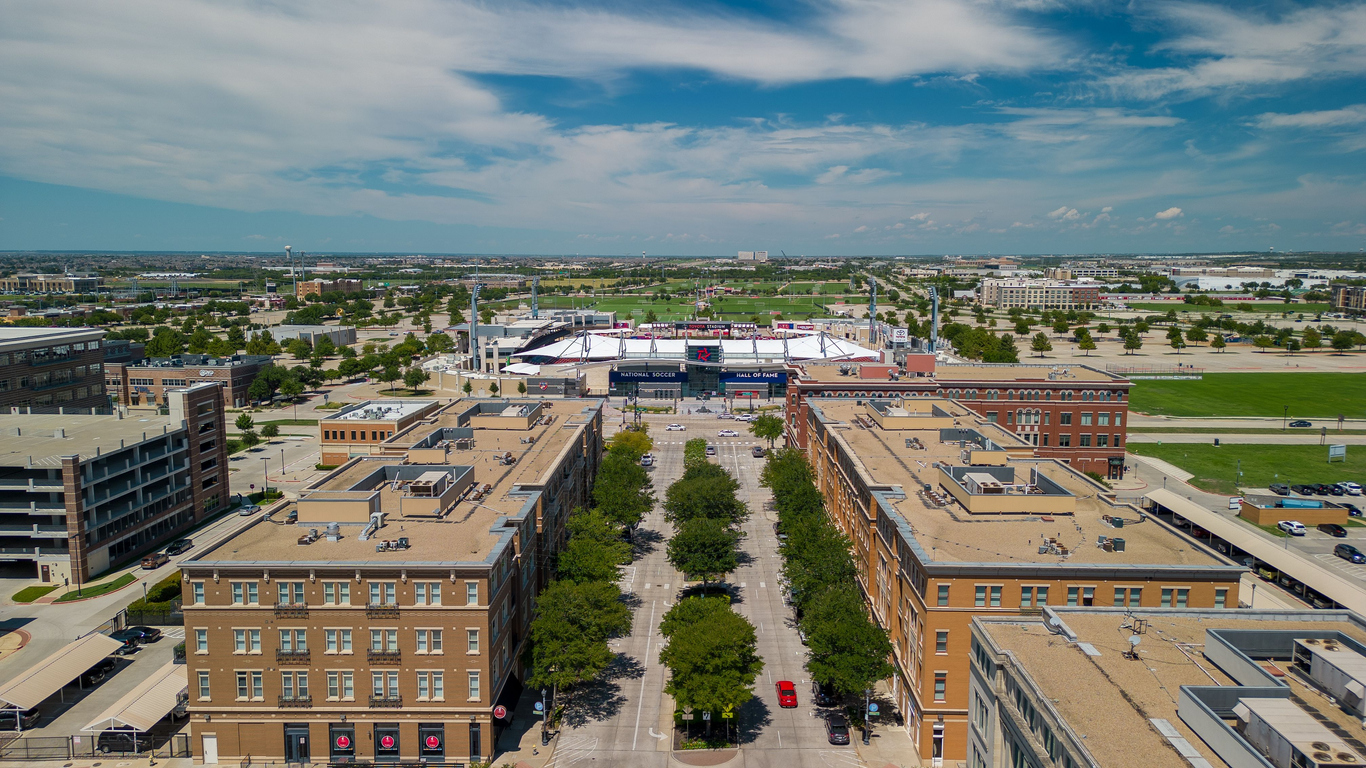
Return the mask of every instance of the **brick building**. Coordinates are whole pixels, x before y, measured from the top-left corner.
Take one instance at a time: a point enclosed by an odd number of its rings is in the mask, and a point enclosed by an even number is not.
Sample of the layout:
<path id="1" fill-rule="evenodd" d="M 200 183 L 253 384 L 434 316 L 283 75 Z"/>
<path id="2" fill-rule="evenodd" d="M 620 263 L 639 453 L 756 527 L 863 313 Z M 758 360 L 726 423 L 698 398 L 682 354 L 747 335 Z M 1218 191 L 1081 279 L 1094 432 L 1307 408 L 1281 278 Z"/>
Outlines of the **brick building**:
<path id="1" fill-rule="evenodd" d="M 468 764 L 489 759 L 507 721 L 494 718 L 497 705 L 512 709 L 524 680 L 522 655 L 537 596 L 564 537 L 564 519 L 572 508 L 587 503 L 602 450 L 601 400 L 519 401 L 460 401 L 398 432 L 385 443 L 383 454 L 356 457 L 305 490 L 297 502 L 183 563 L 190 725 L 195 753 L 235 763 L 249 753 L 254 761 Z"/>
<path id="2" fill-rule="evenodd" d="M 169 392 L 169 416 L 127 417 L 122 414 L 0 414 L 0 430 L 8 450 L 0 458 L 0 562 L 10 571 L 52 583 L 78 583 L 143 553 L 191 528 L 228 501 L 229 490 L 224 411 L 216 386 L 198 385 Z"/>
<path id="3" fill-rule="evenodd" d="M 1335 283 L 1330 285 L 1331 295 L 1331 304 L 1333 311 L 1357 315 L 1366 314 L 1366 285 L 1354 285 Z"/>
<path id="4" fill-rule="evenodd" d="M 1075 281 L 1004 278 L 984 280 L 979 290 L 979 300 L 982 305 L 1003 309 L 1016 308 L 1033 308 L 1051 310 L 1089 310 L 1101 304 L 1099 284 Z"/>
<path id="5" fill-rule="evenodd" d="M 242 407 L 250 402 L 248 390 L 258 373 L 272 362 L 269 355 L 237 355 L 221 358 L 205 355 L 186 354 L 165 358 L 149 358 L 123 363 L 107 362 L 107 383 L 110 393 L 115 395 L 119 403 L 128 406 L 143 406 L 166 405 L 172 390 L 201 383 L 213 383 L 220 387 L 224 405 L 231 408 Z"/>
<path id="6" fill-rule="evenodd" d="M 366 401 L 343 409 L 321 419 L 319 425 L 320 434 L 321 464 L 337 467 L 356 456 L 374 455 L 380 452 L 380 445 L 398 433 L 406 430 L 437 411 L 440 407 L 439 401 L 433 400 Z"/>
<path id="7" fill-rule="evenodd" d="M 103 279 L 97 275 L 89 274 L 41 274 L 23 273 L 15 276 L 0 278 L 0 292 L 9 293 L 49 293 L 70 294 L 95 293 L 103 283 Z"/>
<path id="8" fill-rule="evenodd" d="M 867 402 L 836 398 L 808 400 L 808 457 L 830 518 L 850 540 L 859 582 L 873 617 L 890 635 L 895 673 L 885 693 L 891 698 L 923 760 L 939 764 L 968 758 L 970 625 L 974 616 L 1020 616 L 1050 605 L 1220 609 L 1238 607 L 1242 567 L 1183 537 L 1176 529 L 1133 506 L 1116 502 L 1106 489 L 1058 461 L 1036 457 L 1034 446 L 958 403 L 933 397 Z"/>
<path id="9" fill-rule="evenodd" d="M 943 397 L 953 399 L 1036 446 L 1038 455 L 1067 462 L 1082 472 L 1095 472 L 1108 479 L 1123 477 L 1130 380 L 1088 366 L 1068 366 L 984 364 L 936 365 L 915 375 L 891 377 L 886 366 L 862 365 L 806 364 L 790 368 L 787 395 L 788 443 L 804 448 L 806 444 L 804 401 L 811 397 L 851 397 L 857 399 L 898 397 Z"/>
<path id="10" fill-rule="evenodd" d="M 108 408 L 110 404 L 105 392 L 104 357 L 102 349 L 103 329 L 73 329 L 22 327 L 0 327 L 0 413 L 16 408 L 55 412 L 61 408 L 83 409 Z"/>
<path id="11" fill-rule="evenodd" d="M 320 295 L 336 292 L 351 294 L 364 292 L 363 280 L 358 279 L 340 278 L 332 280 L 317 279 L 299 282 L 296 289 L 296 298 L 302 301 L 309 295 Z"/>

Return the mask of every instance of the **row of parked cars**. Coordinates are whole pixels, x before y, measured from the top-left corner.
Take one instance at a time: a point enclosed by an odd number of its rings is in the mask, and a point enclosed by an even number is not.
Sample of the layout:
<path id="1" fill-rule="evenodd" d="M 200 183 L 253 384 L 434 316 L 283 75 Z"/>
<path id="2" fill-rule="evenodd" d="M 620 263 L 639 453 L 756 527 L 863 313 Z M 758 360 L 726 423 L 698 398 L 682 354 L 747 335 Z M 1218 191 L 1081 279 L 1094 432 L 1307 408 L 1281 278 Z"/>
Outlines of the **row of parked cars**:
<path id="1" fill-rule="evenodd" d="M 1306 496 L 1362 496 L 1362 486 L 1354 482 L 1340 482 L 1333 484 L 1300 484 L 1290 485 L 1277 483 L 1269 486 L 1270 491 L 1279 495 L 1287 496 L 1293 493 Z"/>

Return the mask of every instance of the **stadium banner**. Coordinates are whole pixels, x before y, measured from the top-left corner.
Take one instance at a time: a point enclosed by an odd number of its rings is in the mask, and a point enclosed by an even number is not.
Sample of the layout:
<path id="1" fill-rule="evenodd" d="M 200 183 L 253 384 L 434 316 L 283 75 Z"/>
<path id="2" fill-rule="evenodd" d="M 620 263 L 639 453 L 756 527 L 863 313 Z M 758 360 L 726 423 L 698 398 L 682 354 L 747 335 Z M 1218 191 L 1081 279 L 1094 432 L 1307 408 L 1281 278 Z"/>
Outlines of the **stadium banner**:
<path id="1" fill-rule="evenodd" d="M 643 371 L 633 371 L 611 370 L 609 374 L 609 382 L 687 382 L 687 376 L 686 372 L 675 370 Z"/>
<path id="2" fill-rule="evenodd" d="M 755 383 L 759 382 L 774 383 L 786 383 L 787 379 L 786 373 L 781 371 L 774 372 L 770 371 L 723 371 L 718 379 L 723 383 Z"/>

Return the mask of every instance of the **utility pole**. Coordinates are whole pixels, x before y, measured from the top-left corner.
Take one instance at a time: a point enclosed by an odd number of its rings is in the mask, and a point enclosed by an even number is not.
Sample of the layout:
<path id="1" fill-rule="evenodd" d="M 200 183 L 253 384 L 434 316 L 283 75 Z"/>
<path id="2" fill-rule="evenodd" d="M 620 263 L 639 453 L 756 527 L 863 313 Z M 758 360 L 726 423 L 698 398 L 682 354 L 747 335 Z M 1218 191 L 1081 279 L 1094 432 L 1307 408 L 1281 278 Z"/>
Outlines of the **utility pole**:
<path id="1" fill-rule="evenodd" d="M 532 319 L 538 319 L 538 297 L 539 275 L 533 276 L 532 286 L 531 309 L 531 313 Z"/>
<path id="2" fill-rule="evenodd" d="M 869 280 L 871 292 L 870 297 L 869 322 L 869 345 L 874 346 L 874 334 L 877 299 L 877 283 L 875 277 L 870 276 Z"/>
<path id="3" fill-rule="evenodd" d="M 293 293 L 297 300 L 298 276 L 294 266 L 294 261 L 292 251 L 292 247 L 287 245 L 285 248 L 286 257 L 290 267 L 290 270 L 293 281 Z"/>
<path id="4" fill-rule="evenodd" d="M 470 345 L 471 359 L 471 371 L 477 372 L 482 369 L 482 361 L 479 355 L 479 349 L 477 337 L 478 319 L 478 298 L 482 285 L 477 282 L 471 287 Z"/>

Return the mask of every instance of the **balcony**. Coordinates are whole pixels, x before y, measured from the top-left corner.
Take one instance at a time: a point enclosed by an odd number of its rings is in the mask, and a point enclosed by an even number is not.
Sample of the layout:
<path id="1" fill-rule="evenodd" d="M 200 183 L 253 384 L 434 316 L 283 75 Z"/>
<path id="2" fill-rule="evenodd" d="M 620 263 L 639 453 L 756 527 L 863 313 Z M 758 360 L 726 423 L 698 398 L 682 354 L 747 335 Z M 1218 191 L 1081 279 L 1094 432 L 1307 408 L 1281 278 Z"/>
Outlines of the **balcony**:
<path id="1" fill-rule="evenodd" d="M 377 696 L 371 695 L 369 699 L 369 706 L 377 708 L 402 708 L 402 696 L 396 696 L 391 697 L 383 696 Z"/>
<path id="2" fill-rule="evenodd" d="M 277 704 L 279 708 L 312 708 L 312 703 L 311 696 L 289 696 L 279 695 Z"/>
<path id="3" fill-rule="evenodd" d="M 310 651 L 306 650 L 285 651 L 276 649 L 276 660 L 278 665 L 286 666 L 287 665 L 309 665 L 311 656 Z"/>
<path id="4" fill-rule="evenodd" d="M 401 651 L 395 650 L 383 650 L 367 649 L 367 659 L 370 665 L 397 665 L 401 664 Z"/>
<path id="5" fill-rule="evenodd" d="M 397 619 L 399 615 L 399 609 L 397 604 L 377 604 L 371 603 L 366 605 L 366 614 L 367 618 L 378 618 Z"/>
<path id="6" fill-rule="evenodd" d="M 275 605 L 274 612 L 275 617 L 280 618 L 308 618 L 309 614 L 308 606 L 304 604 L 281 603 Z"/>

